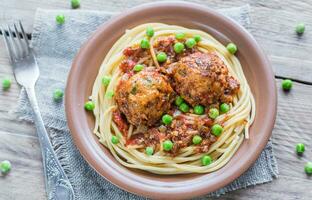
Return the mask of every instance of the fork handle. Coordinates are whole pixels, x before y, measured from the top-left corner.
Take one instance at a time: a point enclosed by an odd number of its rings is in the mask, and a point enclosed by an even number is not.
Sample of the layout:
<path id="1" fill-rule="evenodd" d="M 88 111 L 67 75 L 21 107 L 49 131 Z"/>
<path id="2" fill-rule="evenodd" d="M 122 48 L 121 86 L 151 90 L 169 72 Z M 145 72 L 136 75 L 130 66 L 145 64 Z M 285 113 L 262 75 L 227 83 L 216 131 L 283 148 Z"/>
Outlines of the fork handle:
<path id="1" fill-rule="evenodd" d="M 50 141 L 42 119 L 38 104 L 36 98 L 34 87 L 28 87 L 30 88 L 25 88 L 33 111 L 34 115 L 33 115 L 36 128 L 42 153 L 44 174 L 45 178 L 45 185 L 48 199 L 58 200 L 62 200 L 66 199 L 73 200 L 74 198 L 74 192 L 72 187 L 60 163 L 57 158 Z"/>

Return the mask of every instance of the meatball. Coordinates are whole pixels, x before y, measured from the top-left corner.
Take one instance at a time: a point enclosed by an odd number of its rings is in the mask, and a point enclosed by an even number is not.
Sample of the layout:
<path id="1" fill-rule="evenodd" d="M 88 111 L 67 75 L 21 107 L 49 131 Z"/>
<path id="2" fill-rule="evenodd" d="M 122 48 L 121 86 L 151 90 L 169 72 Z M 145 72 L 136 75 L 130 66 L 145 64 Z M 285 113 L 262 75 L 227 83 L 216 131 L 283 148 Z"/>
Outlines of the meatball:
<path id="1" fill-rule="evenodd" d="M 115 100 L 116 100 L 119 110 L 127 117 L 128 122 L 136 126 L 140 125 L 144 125 L 151 126 L 158 122 L 164 113 L 169 110 L 174 97 L 174 92 L 167 79 L 167 77 L 161 74 L 153 67 L 149 67 L 140 72 L 135 74 L 131 76 L 125 73 L 117 87 Z"/>
<path id="2" fill-rule="evenodd" d="M 172 77 L 172 84 L 176 92 L 182 96 L 185 100 L 187 102 L 193 106 L 200 104 L 206 106 L 216 103 L 220 101 L 229 103 L 233 101 L 233 95 L 237 94 L 239 90 L 240 85 L 238 81 L 234 77 L 229 75 L 229 72 L 227 67 L 224 63 L 221 58 L 214 53 L 206 53 L 196 52 L 180 59 L 178 62 L 171 64 L 168 71 Z"/>

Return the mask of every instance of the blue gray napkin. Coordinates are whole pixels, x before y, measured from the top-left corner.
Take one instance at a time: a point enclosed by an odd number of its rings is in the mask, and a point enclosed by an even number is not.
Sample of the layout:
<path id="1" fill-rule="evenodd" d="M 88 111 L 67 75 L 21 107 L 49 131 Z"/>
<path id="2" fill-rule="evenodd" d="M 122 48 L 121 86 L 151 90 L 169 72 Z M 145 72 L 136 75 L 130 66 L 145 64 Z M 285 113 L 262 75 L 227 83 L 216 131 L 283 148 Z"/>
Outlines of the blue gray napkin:
<path id="1" fill-rule="evenodd" d="M 74 10 L 48 10 L 38 9 L 36 14 L 32 37 L 32 46 L 36 55 L 41 74 L 36 86 L 37 98 L 45 124 L 48 129 L 56 153 L 75 191 L 76 199 L 82 200 L 93 199 L 139 199 L 143 198 L 122 190 L 110 183 L 99 175 L 86 163 L 73 143 L 66 121 L 63 102 L 55 103 L 52 97 L 54 89 L 58 88 L 65 89 L 67 76 L 73 59 L 81 46 L 96 29 L 100 25 L 112 17 L 115 13 L 100 11 Z M 231 184 L 215 192 L 208 194 L 204 197 L 213 196 L 218 196 L 227 192 L 253 185 L 259 184 L 271 181 L 278 175 L 277 164 L 272 152 L 272 144 L 270 141 L 254 165 L 245 173 Z M 220 12 L 232 18 L 248 29 L 250 24 L 249 11 L 249 6 L 245 6 L 236 8 L 222 9 Z M 19 105 L 17 111 L 22 119 L 32 122 L 32 114 L 26 94 L 24 90 L 21 90 Z M 62 12 L 66 18 L 66 22 L 62 25 L 55 24 L 55 16 Z"/>

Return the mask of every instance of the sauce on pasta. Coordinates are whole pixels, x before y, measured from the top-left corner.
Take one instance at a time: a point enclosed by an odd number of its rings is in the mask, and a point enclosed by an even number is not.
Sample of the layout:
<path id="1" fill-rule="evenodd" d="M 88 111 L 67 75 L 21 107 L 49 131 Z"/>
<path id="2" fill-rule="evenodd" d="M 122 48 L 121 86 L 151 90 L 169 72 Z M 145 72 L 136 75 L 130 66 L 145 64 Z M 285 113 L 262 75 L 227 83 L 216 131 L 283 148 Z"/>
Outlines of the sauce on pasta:
<path id="1" fill-rule="evenodd" d="M 128 31 L 115 43 L 106 56 L 101 66 L 93 87 L 91 98 L 95 105 L 94 113 L 95 119 L 94 133 L 99 137 L 99 141 L 108 148 L 114 157 L 124 166 L 143 170 L 158 174 L 208 173 L 217 170 L 226 164 L 239 147 L 245 138 L 249 137 L 248 130 L 254 119 L 255 113 L 255 106 L 254 99 L 238 59 L 219 42 L 210 35 L 200 30 L 190 29 L 179 26 L 156 23 L 141 24 Z M 109 77 L 109 83 L 102 84 L 102 77 Z"/>

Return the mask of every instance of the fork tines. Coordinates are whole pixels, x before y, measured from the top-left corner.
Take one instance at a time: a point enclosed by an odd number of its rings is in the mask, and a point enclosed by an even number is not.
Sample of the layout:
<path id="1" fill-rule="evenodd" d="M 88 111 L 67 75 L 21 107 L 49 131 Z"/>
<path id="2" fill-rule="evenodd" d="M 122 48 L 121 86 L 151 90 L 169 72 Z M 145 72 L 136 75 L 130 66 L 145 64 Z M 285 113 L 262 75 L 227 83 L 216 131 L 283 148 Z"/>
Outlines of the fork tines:
<path id="1" fill-rule="evenodd" d="M 28 39 L 21 22 L 20 20 L 17 25 L 15 22 L 13 25 L 13 29 L 12 31 L 12 26 L 7 25 L 5 30 L 3 27 L 0 27 L 5 43 L 7 49 L 9 53 L 9 55 L 11 62 L 15 62 L 29 55 L 30 50 L 29 47 Z"/>

